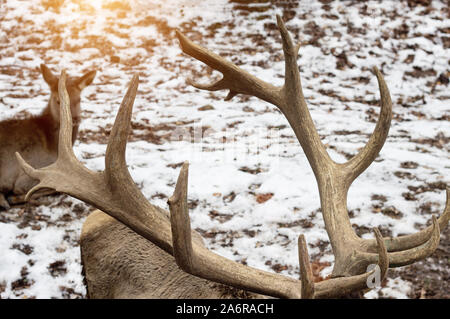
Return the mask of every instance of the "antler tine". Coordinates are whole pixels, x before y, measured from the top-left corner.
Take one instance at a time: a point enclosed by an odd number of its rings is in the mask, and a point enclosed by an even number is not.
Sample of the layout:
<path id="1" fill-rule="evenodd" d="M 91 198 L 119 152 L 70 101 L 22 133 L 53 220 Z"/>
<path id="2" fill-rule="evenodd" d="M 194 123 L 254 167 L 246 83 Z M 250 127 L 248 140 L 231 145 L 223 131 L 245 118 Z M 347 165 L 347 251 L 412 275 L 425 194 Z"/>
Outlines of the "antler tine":
<path id="1" fill-rule="evenodd" d="M 215 91 L 225 89 L 229 89 L 230 91 L 225 100 L 229 100 L 237 94 L 245 94 L 252 95 L 275 105 L 283 110 L 285 107 L 286 102 L 282 94 L 280 95 L 280 89 L 255 77 L 228 61 L 210 51 L 195 44 L 177 30 L 176 34 L 180 42 L 181 48 L 185 53 L 203 62 L 212 68 L 222 73 L 223 78 L 211 84 L 202 85 L 188 78 L 188 84 L 203 90 Z M 283 42 L 283 48 L 286 58 L 286 72 L 285 89 L 289 91 L 296 88 L 300 83 L 300 79 L 296 61 L 299 44 L 294 47 L 290 36 L 280 16 L 277 14 L 277 21 Z"/>
<path id="2" fill-rule="evenodd" d="M 350 186 L 354 179 L 358 177 L 376 158 L 383 146 L 388 135 L 392 117 L 392 105 L 389 90 L 380 71 L 375 66 L 373 70 L 377 78 L 379 86 L 381 101 L 381 108 L 379 118 L 375 128 L 368 142 L 362 150 L 345 164 L 343 165 L 347 173 L 347 186 Z"/>
<path id="3" fill-rule="evenodd" d="M 392 252 L 388 253 L 389 257 L 389 267 L 398 267 L 408 265 L 425 258 L 431 255 L 435 251 L 439 244 L 440 240 L 440 230 L 439 223 L 436 217 L 433 214 L 432 219 L 432 231 L 427 241 L 421 245 L 416 247 L 396 252 Z M 376 259 L 376 254 L 370 253 L 358 253 L 358 255 L 362 256 L 371 263 Z"/>
<path id="4" fill-rule="evenodd" d="M 301 296 L 302 299 L 313 299 L 315 292 L 314 280 L 309 256 L 308 252 L 307 245 L 304 235 L 303 234 L 298 237 L 298 251 L 299 257 L 300 273 L 302 285 Z"/>
<path id="5" fill-rule="evenodd" d="M 131 80 L 127 91 L 123 99 L 115 120 L 109 139 L 105 156 L 105 175 L 108 180 L 108 184 L 120 187 L 120 183 L 126 180 L 134 185 L 127 168 L 125 155 L 126 151 L 127 140 L 131 129 L 131 120 L 133 105 L 137 92 L 139 81 L 138 75 L 136 73 Z"/>
<path id="6" fill-rule="evenodd" d="M 215 83 L 208 85 L 203 85 L 196 83 L 191 79 L 187 82 L 197 88 L 212 91 L 224 89 L 231 90 L 225 100 L 230 99 L 237 94 L 244 94 L 253 95 L 275 105 L 280 107 L 282 104 L 282 99 L 280 93 L 280 89 L 255 77 L 218 55 L 196 44 L 191 41 L 179 31 L 176 29 L 176 34 L 179 40 L 182 51 L 187 54 L 195 58 L 223 74 L 223 78 Z"/>
<path id="7" fill-rule="evenodd" d="M 37 169 L 35 169 L 26 162 L 18 152 L 15 152 L 15 155 L 18 162 L 23 171 L 30 177 L 40 181 L 39 183 L 30 189 L 27 193 L 25 197 L 25 201 L 28 201 L 34 193 L 41 189 L 46 188 L 51 188 L 44 183 L 43 184 L 43 179 L 45 174 L 41 171 Z"/>
<path id="8" fill-rule="evenodd" d="M 192 241 L 190 221 L 187 204 L 187 194 L 188 172 L 188 162 L 184 162 L 181 169 L 173 195 L 169 198 L 168 202 L 171 214 L 170 215 L 172 234 L 172 238 L 173 254 L 180 268 L 189 273 L 193 273 L 195 270 L 193 266 L 193 259 L 195 258 L 192 245 Z"/>
<path id="9" fill-rule="evenodd" d="M 230 260 L 216 254 L 210 251 L 203 246 L 192 241 L 187 201 L 188 164 L 186 161 L 181 169 L 173 196 L 169 198 L 168 202 L 170 210 L 172 232 L 173 254 L 179 267 L 186 272 L 202 278 L 258 293 L 275 297 L 288 298 L 300 298 L 302 289 L 301 284 L 298 280 L 252 268 Z"/>
<path id="10" fill-rule="evenodd" d="M 213 83 L 209 84 L 201 84 L 197 83 L 193 80 L 189 78 L 186 81 L 188 85 L 190 85 L 194 86 L 194 87 L 202 90 L 215 91 L 225 89 L 227 89 L 227 84 L 225 80 L 223 78 Z"/>
<path id="11" fill-rule="evenodd" d="M 368 280 L 379 271 L 381 276 L 379 276 L 380 282 L 386 277 L 389 265 L 389 257 L 381 234 L 378 228 L 373 228 L 378 246 L 378 254 L 376 258 L 378 262 L 377 267 L 370 271 L 360 275 L 345 277 L 334 278 L 319 282 L 315 284 L 316 292 L 315 294 L 316 298 L 333 298 L 347 295 L 352 292 L 362 290 L 368 288 Z"/>
<path id="12" fill-rule="evenodd" d="M 306 103 L 303 95 L 303 91 L 301 86 L 301 82 L 300 75 L 297 62 L 298 55 L 298 51 L 300 47 L 300 43 L 295 46 L 294 45 L 291 37 L 280 15 L 276 15 L 277 23 L 278 28 L 282 39 L 284 56 L 285 58 L 285 80 L 283 88 L 285 96 L 289 96 L 294 97 L 302 104 L 302 108 L 307 109 Z M 296 103 L 288 103 L 291 105 Z"/>
<path id="13" fill-rule="evenodd" d="M 389 253 L 390 263 L 390 267 L 398 267 L 408 265 L 425 258 L 431 255 L 435 251 L 439 244 L 440 240 L 440 229 L 439 224 L 436 217 L 432 215 L 433 230 L 429 239 L 427 242 L 419 246 L 409 249 L 401 251 Z"/>
<path id="14" fill-rule="evenodd" d="M 411 248 L 417 247 L 429 241 L 432 236 L 434 229 L 434 224 L 414 234 L 391 238 L 385 238 L 385 242 L 388 252 L 394 252 L 407 250 Z M 450 219 L 450 188 L 447 187 L 446 192 L 446 203 L 444 211 L 441 215 L 437 220 L 439 227 L 441 232 L 447 225 Z M 373 240 L 365 240 L 368 250 L 373 249 L 376 244 Z"/>
<path id="15" fill-rule="evenodd" d="M 283 20 L 279 14 L 276 15 L 276 16 L 278 28 L 282 37 L 283 43 L 283 48 L 286 53 L 291 56 L 297 55 L 297 51 L 298 45 L 294 46 L 292 39 L 285 25 Z"/>
<path id="16" fill-rule="evenodd" d="M 375 235 L 376 240 L 378 249 L 378 253 L 379 257 L 378 262 L 378 266 L 380 267 L 381 273 L 381 280 L 382 280 L 386 277 L 389 266 L 390 261 L 384 241 L 381 233 L 377 227 L 376 226 L 373 230 Z"/>
<path id="17" fill-rule="evenodd" d="M 285 84 L 282 89 L 276 87 L 257 78 L 216 54 L 192 42 L 178 30 L 176 32 L 181 48 L 184 52 L 223 74 L 223 78 L 211 84 L 203 85 L 197 83 L 189 78 L 187 83 L 199 89 L 214 91 L 225 89 L 229 89 L 230 91 L 225 100 L 229 100 L 237 94 L 245 94 L 252 95 L 273 104 L 282 110 L 286 108 L 288 103 L 285 98 L 286 93 L 294 91 L 299 92 L 301 103 L 306 107 L 301 88 L 300 78 L 296 60 L 298 55 L 297 54 L 300 44 L 294 46 L 291 38 L 287 30 L 281 17 L 277 14 L 277 22 L 283 42 L 283 50 L 285 54 L 286 73 Z M 280 94 L 280 90 L 286 90 L 284 94 Z"/>
<path id="18" fill-rule="evenodd" d="M 58 157 L 67 160 L 75 157 L 73 152 L 72 143 L 72 134 L 73 130 L 72 123 L 72 118 L 70 106 L 70 99 L 66 87 L 66 71 L 63 69 L 59 78 L 58 87 L 58 91 L 60 102 L 60 126 L 58 148 Z"/>
<path id="19" fill-rule="evenodd" d="M 41 169 L 35 169 L 26 162 L 18 152 L 15 153 L 17 159 L 24 172 L 29 176 L 40 181 L 39 183 L 29 190 L 25 196 L 25 200 L 28 201 L 34 193 L 41 189 L 46 188 L 57 190 L 59 189 L 58 184 L 54 182 L 58 179 L 53 176 L 56 168 L 63 161 L 69 161 L 74 165 L 78 165 L 78 163 L 73 152 L 72 145 L 72 117 L 70 107 L 70 101 L 66 86 L 66 71 L 62 69 L 58 83 L 58 91 L 60 102 L 60 125 L 58 147 L 58 157 L 56 162 L 45 168 Z"/>

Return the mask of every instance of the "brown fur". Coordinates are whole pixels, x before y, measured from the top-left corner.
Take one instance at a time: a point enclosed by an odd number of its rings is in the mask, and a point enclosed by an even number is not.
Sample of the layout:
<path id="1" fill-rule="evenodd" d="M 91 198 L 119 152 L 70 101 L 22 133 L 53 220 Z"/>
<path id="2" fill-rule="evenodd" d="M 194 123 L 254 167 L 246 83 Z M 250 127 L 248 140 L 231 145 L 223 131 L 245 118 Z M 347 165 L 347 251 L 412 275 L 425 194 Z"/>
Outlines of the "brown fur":
<path id="1" fill-rule="evenodd" d="M 38 168 L 46 166 L 55 161 L 57 155 L 59 126 L 59 99 L 57 90 L 58 78 L 45 65 L 41 65 L 41 70 L 44 78 L 51 90 L 51 95 L 47 106 L 40 115 L 24 119 L 10 119 L 0 122 L 0 207 L 8 209 L 13 195 L 22 195 L 27 193 L 37 182 L 24 174 L 16 160 L 15 156 L 15 152 L 19 152 L 26 161 L 34 167 Z M 95 71 L 91 71 L 80 77 L 69 78 L 66 83 L 70 99 L 70 103 L 72 114 L 74 120 L 73 133 L 73 142 L 75 141 L 78 130 L 81 110 L 80 109 L 80 96 L 82 89 L 91 83 L 95 76 Z"/>
<path id="2" fill-rule="evenodd" d="M 174 257 L 162 250 L 115 219 L 96 209 L 86 220 L 83 226 L 80 242 L 82 264 L 85 275 L 85 281 L 88 288 L 88 298 L 120 298 L 124 299 L 147 298 L 247 298 L 263 298 L 263 296 L 209 281 L 189 274 L 181 270 L 176 263 Z M 201 240 L 199 236 L 196 241 Z"/>

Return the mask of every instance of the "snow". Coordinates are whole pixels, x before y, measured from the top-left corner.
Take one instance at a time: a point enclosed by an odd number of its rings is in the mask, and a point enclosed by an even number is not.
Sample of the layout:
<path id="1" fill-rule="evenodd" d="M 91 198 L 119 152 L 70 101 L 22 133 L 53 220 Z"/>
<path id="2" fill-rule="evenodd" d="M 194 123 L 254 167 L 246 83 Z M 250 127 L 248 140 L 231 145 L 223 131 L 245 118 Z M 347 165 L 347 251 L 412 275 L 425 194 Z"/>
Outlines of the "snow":
<path id="1" fill-rule="evenodd" d="M 9 67 L 22 76 L 0 72 L 0 119 L 39 113 L 47 103 L 48 89 L 38 71 L 39 63 L 45 63 L 58 73 L 63 67 L 75 76 L 97 68 L 97 76 L 93 84 L 84 90 L 82 98 L 83 120 L 80 127 L 80 135 L 111 127 L 128 83 L 134 73 L 139 73 L 140 84 L 132 121 L 146 127 L 166 124 L 169 129 L 155 132 L 158 136 L 169 135 L 157 144 L 136 137 L 127 145 L 127 161 L 131 175 L 145 196 L 154 204 L 168 210 L 167 198 L 154 197 L 155 193 L 171 196 L 179 170 L 167 165 L 189 160 L 189 200 L 199 202 L 190 212 L 192 228 L 208 231 L 236 231 L 235 237 L 220 234 L 206 241 L 209 248 L 222 255 L 258 268 L 274 272 L 268 261 L 288 266 L 283 275 L 298 277 L 297 240 L 299 234 L 305 234 L 312 257 L 332 264 L 321 272 L 322 276 L 330 275 L 334 259 L 329 244 L 324 250 L 319 247 L 319 242 L 328 240 L 321 215 L 316 181 L 309 165 L 287 121 L 275 107 L 255 98 L 238 96 L 229 102 L 223 101 L 227 91 L 205 92 L 186 85 L 186 78 L 192 77 L 202 83 L 211 81 L 202 63 L 182 54 L 172 28 L 179 28 L 199 44 L 228 58 L 250 73 L 275 85 L 283 85 L 284 62 L 278 33 L 266 26 L 275 22 L 275 14 L 285 12 L 283 7 L 273 5 L 263 14 L 252 12 L 247 16 L 240 14 L 229 1 L 127 0 L 131 8 L 123 17 L 119 11 L 101 8 L 106 1 L 66 1 L 59 11 L 43 8 L 40 0 L 21 1 L 7 0 L 0 8 L 0 38 L 3 42 L 0 54 L 0 71 Z M 449 123 L 441 118 L 450 114 L 448 86 L 437 84 L 433 91 L 427 84 L 448 71 L 450 51 L 437 36 L 431 40 L 415 33 L 435 35 L 450 26 L 450 21 L 444 17 L 443 4 L 433 1 L 433 14 L 441 19 L 420 15 L 420 8 L 410 9 L 403 1 L 367 2 L 368 16 L 360 14 L 362 4 L 350 5 L 334 1 L 327 13 L 319 1 L 310 1 L 292 9 L 297 15 L 286 24 L 295 39 L 302 42 L 299 58 L 303 89 L 315 124 L 330 155 L 336 162 L 346 162 L 346 154 L 354 155 L 367 141 L 376 124 L 379 106 L 365 103 L 379 98 L 377 82 L 370 70 L 375 65 L 384 71 L 394 104 L 394 117 L 388 138 L 378 158 L 351 186 L 348 196 L 348 209 L 353 213 L 352 224 L 369 228 L 380 227 L 394 235 L 413 233 L 425 226 L 432 216 L 421 212 L 420 204 L 430 203 L 438 215 L 444 208 L 445 195 L 443 190 L 427 191 L 417 195 L 417 201 L 408 201 L 403 196 L 409 187 L 434 182 L 449 182 L 448 143 L 438 147 L 413 141 L 420 139 L 435 139 L 440 133 L 449 138 Z M 41 229 L 20 228 L 22 207 L 1 213 L 7 221 L 0 219 L 0 298 L 63 298 L 65 286 L 73 289 L 72 297 L 85 297 L 86 291 L 82 281 L 78 239 L 84 219 L 71 211 L 76 204 L 89 210 L 88 205 L 69 197 L 63 197 L 64 206 L 56 204 L 38 206 L 37 211 L 50 219 L 35 222 Z M 91 170 L 103 170 L 106 145 L 97 139 L 85 142 L 77 141 L 74 147 L 76 155 Z M 387 297 L 406 298 L 411 288 L 409 283 L 399 278 L 389 278 L 386 287 L 367 293 L 368 298 Z M 394 207 L 403 214 L 400 221 L 372 210 L 374 194 L 386 196 L 384 207 Z M 319 39 L 320 47 L 307 43 L 313 36 L 303 32 L 311 20 L 323 29 L 326 35 Z M 410 28 L 407 38 L 382 38 L 384 33 L 391 34 L 405 22 Z M 434 77 L 412 77 L 404 74 L 414 70 L 413 66 L 437 71 Z M 22 277 L 23 266 L 32 285 L 15 291 L 11 284 Z M 49 264 L 64 259 L 66 272 L 55 276 L 49 271 Z M 353 68 L 336 69 L 337 56 L 344 51 Z M 223 223 L 208 215 L 213 210 L 233 216 Z M 314 226 L 278 227 L 299 220 L 310 220 Z M 11 247 L 15 244 L 28 244 L 34 248 L 29 255 Z M 367 32 L 349 34 L 345 21 L 351 21 L 353 28 L 362 28 Z M 404 169 L 399 166 L 408 160 L 419 164 L 416 169 Z M 274 193 L 264 204 L 256 201 L 256 195 Z M 414 179 L 398 178 L 394 172 L 412 172 Z M 72 216 L 72 222 L 63 223 L 57 220 L 66 213 Z M 243 167 L 262 170 L 257 175 L 242 171 Z M 336 20 L 323 18 L 324 13 L 338 15 Z M 403 62 L 411 54 L 415 55 L 412 65 Z M 333 90 L 338 98 L 318 91 Z M 213 110 L 199 111 L 205 105 L 213 105 Z M 406 102 L 411 98 L 424 95 L 417 102 Z M 120 63 L 112 63 L 111 56 L 120 57 Z M 225 198 L 233 192 L 236 196 L 231 202 Z M 372 238 L 373 233 L 364 233 L 361 237 Z M 199 138 L 203 128 L 208 128 L 203 138 Z M 358 77 L 367 77 L 369 82 L 358 81 Z M 253 238 L 243 230 L 254 230 Z M 32 43 L 31 38 L 43 41 L 38 44 Z M 349 134 L 335 134 L 345 129 Z M 218 29 L 207 29 L 217 23 Z M 222 245 L 231 239 L 232 245 Z"/>

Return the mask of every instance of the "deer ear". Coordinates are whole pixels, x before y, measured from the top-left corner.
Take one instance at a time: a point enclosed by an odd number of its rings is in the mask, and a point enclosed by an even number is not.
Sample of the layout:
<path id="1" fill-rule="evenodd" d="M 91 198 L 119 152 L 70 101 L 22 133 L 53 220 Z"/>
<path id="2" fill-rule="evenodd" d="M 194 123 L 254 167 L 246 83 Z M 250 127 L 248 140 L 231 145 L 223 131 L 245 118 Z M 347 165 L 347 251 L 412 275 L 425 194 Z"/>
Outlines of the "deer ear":
<path id="1" fill-rule="evenodd" d="M 44 79 L 51 88 L 52 88 L 56 87 L 58 83 L 58 79 L 51 71 L 46 65 L 42 64 L 40 66 Z"/>
<path id="2" fill-rule="evenodd" d="M 76 84 L 80 90 L 84 89 L 86 86 L 90 85 L 95 77 L 96 73 L 96 71 L 90 71 L 81 77 L 76 80 Z"/>

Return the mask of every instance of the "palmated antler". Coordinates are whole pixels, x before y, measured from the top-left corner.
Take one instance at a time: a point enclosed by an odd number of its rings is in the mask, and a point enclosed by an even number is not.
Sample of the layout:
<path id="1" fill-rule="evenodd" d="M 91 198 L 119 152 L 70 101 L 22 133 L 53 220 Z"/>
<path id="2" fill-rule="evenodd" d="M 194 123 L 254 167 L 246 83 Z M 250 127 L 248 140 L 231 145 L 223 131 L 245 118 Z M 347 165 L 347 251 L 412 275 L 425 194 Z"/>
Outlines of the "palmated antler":
<path id="1" fill-rule="evenodd" d="M 416 234 L 381 240 L 379 232 L 375 240 L 362 239 L 357 236 L 351 225 L 347 209 L 347 193 L 351 184 L 377 157 L 388 135 L 392 114 L 392 104 L 388 88 L 380 71 L 374 66 L 373 71 L 377 78 L 381 97 L 380 115 L 373 133 L 365 147 L 349 161 L 343 164 L 336 163 L 329 156 L 317 132 L 306 104 L 302 90 L 301 81 L 297 62 L 299 45 L 294 44 L 280 16 L 277 16 L 277 23 L 281 35 L 285 60 L 285 84 L 281 87 L 276 87 L 255 77 L 218 55 L 194 43 L 177 30 L 177 35 L 183 52 L 206 64 L 210 67 L 222 73 L 222 79 L 210 85 L 200 85 L 189 79 L 188 83 L 200 89 L 212 91 L 224 89 L 230 90 L 226 100 L 230 99 L 237 94 L 252 95 L 277 106 L 288 120 L 312 168 L 318 183 L 323 217 L 335 257 L 332 279 L 315 284 L 315 296 L 334 296 L 342 294 L 335 289 L 332 284 L 347 280 L 344 286 L 350 289 L 361 289 L 360 278 L 366 270 L 368 265 L 389 260 L 389 267 L 395 267 L 410 264 L 433 253 L 439 243 L 440 231 L 447 225 L 450 218 L 450 191 L 447 187 L 447 199 L 445 211 L 439 219 L 433 218 L 433 225 Z M 388 252 L 386 258 L 378 249 L 382 241 Z M 304 269 L 301 276 L 308 276 L 308 270 Z M 358 283 L 350 284 L 353 279 Z"/>
<path id="2" fill-rule="evenodd" d="M 28 192 L 27 198 L 40 189 L 52 189 L 72 196 L 94 206 L 118 220 L 165 251 L 173 255 L 181 268 L 190 273 L 203 278 L 254 292 L 276 297 L 287 298 L 313 297 L 314 288 L 319 290 L 319 297 L 321 292 L 330 290 L 320 283 L 316 288 L 312 286 L 311 272 L 306 271 L 310 276 L 302 276 L 302 282 L 292 278 L 260 270 L 231 261 L 206 249 L 199 239 L 199 234 L 191 231 L 186 201 L 187 191 L 187 164 L 183 165 L 174 195 L 170 200 L 171 216 L 161 208 L 151 205 L 145 198 L 133 181 L 128 171 L 125 158 L 126 143 L 131 127 L 132 109 L 138 86 L 138 76 L 133 77 L 119 110 L 110 135 L 105 157 L 105 170 L 101 172 L 90 171 L 76 158 L 72 148 L 72 123 L 69 100 L 65 84 L 66 75 L 63 70 L 59 82 L 59 93 L 61 109 L 58 159 L 54 163 L 44 168 L 36 169 L 27 164 L 17 152 L 16 157 L 25 173 L 40 182 Z M 300 256 L 301 268 L 309 267 L 309 257 L 305 254 Z M 386 263 L 385 254 L 381 254 L 379 265 L 382 270 Z M 345 289 L 346 285 L 344 281 L 336 281 L 335 286 Z M 361 276 L 357 284 L 363 287 L 365 278 Z M 306 252 L 306 244 L 303 239 L 301 249 Z M 381 246 L 380 251 L 384 251 Z"/>

